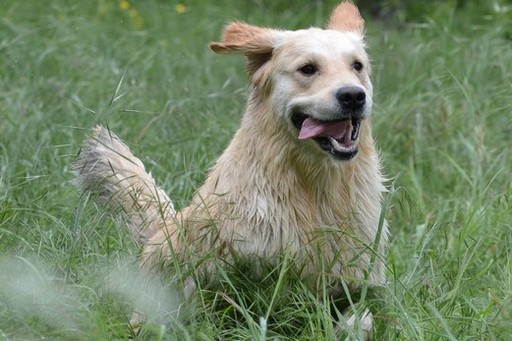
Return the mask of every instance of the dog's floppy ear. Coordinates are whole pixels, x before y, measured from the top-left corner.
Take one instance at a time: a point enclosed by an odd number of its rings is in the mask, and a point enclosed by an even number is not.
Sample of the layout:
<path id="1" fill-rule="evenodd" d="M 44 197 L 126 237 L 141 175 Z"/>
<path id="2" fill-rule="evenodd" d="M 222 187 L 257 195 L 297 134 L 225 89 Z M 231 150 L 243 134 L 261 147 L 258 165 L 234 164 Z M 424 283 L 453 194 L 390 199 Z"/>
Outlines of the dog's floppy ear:
<path id="1" fill-rule="evenodd" d="M 347 31 L 357 33 L 363 36 L 364 30 L 364 20 L 361 15 L 357 7 L 350 1 L 346 1 L 339 4 L 333 11 L 330 17 L 327 28 L 334 30 L 342 31 L 346 32 Z"/>
<path id="2" fill-rule="evenodd" d="M 213 42 L 208 46 L 215 52 L 221 54 L 226 54 L 243 53 L 248 59 L 248 70 L 251 76 L 264 64 L 271 58 L 277 30 L 262 28 L 239 22 L 235 22 L 227 26 L 224 32 L 221 42 Z"/>

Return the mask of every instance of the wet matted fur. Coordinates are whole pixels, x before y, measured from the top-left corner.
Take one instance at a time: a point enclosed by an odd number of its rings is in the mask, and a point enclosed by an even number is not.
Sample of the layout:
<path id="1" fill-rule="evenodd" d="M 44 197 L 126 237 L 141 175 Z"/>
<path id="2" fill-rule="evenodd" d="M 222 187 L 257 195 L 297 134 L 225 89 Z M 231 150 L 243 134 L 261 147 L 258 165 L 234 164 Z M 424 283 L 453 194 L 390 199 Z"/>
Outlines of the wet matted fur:
<path id="1" fill-rule="evenodd" d="M 234 255 L 257 259 L 278 260 L 287 250 L 305 278 L 328 272 L 335 293 L 342 282 L 355 291 L 365 282 L 377 287 L 384 283 L 384 258 L 388 237 L 387 224 L 380 218 L 382 194 L 385 190 L 378 157 L 371 132 L 372 85 L 370 81 L 370 67 L 363 38 L 364 22 L 356 6 L 349 2 L 343 2 L 334 9 L 326 29 L 315 28 L 293 31 L 262 28 L 238 22 L 228 25 L 220 42 L 210 44 L 211 50 L 221 54 L 245 54 L 252 88 L 241 125 L 228 147 L 215 163 L 203 185 L 198 189 L 189 206 L 179 212 L 175 211 L 171 201 L 157 185 L 142 163 L 119 138 L 103 127 L 96 127 L 82 149 L 74 168 L 78 172 L 77 182 L 84 191 L 97 191 L 99 201 L 108 201 L 121 209 L 135 238 L 143 244 L 143 267 L 175 261 L 191 261 L 191 256 L 217 255 L 231 262 Z M 364 312 L 363 328 L 370 332 L 372 319 L 370 312 Z M 205 272 L 214 271 L 205 264 Z"/>

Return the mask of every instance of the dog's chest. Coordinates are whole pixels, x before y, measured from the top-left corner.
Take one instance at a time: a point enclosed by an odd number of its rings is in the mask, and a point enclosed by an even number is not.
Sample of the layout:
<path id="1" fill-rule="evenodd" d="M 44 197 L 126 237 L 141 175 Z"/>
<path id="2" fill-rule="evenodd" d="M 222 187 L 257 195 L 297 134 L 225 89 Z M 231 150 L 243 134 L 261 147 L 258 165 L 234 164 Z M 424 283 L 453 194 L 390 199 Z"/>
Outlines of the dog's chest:
<path id="1" fill-rule="evenodd" d="M 255 191 L 238 206 L 236 210 L 240 219 L 238 224 L 234 221 L 233 232 L 239 236 L 244 249 L 252 249 L 252 252 L 261 253 L 260 249 L 265 254 L 282 252 L 286 248 L 291 248 L 298 252 L 310 246 L 310 244 L 321 239 L 325 241 L 333 241 L 340 238 L 340 234 L 348 233 L 354 222 L 351 213 L 354 209 L 350 207 L 350 201 L 348 193 L 342 191 L 328 193 L 324 191 L 316 193 L 310 193 L 297 187 L 284 190 L 280 188 L 279 190 Z"/>

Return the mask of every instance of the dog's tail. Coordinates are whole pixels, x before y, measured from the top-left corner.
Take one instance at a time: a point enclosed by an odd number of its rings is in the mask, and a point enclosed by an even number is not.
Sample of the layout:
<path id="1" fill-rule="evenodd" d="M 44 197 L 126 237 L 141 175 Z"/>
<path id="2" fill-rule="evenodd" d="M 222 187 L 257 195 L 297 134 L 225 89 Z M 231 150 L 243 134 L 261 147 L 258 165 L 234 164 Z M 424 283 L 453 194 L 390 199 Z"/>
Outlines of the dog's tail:
<path id="1" fill-rule="evenodd" d="M 144 243 L 159 229 L 164 227 L 166 222 L 173 219 L 175 212 L 172 202 L 162 189 L 158 187 L 150 173 L 146 172 L 143 164 L 117 136 L 104 127 L 97 126 L 84 144 L 73 167 L 77 175 L 75 183 L 84 193 L 91 193 L 98 203 L 107 206 L 123 216 L 135 239 L 139 242 Z"/>

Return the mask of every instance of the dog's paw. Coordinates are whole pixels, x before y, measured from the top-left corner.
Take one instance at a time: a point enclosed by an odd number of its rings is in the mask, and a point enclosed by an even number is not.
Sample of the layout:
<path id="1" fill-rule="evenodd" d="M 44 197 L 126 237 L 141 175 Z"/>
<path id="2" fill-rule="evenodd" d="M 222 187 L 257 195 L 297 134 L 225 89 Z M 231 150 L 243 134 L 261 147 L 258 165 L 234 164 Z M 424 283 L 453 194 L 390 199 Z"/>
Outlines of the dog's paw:
<path id="1" fill-rule="evenodd" d="M 373 316 L 371 312 L 367 309 L 360 315 L 362 316 L 357 316 L 354 314 L 349 315 L 348 319 L 342 322 L 341 321 L 336 324 L 335 330 L 335 334 L 339 340 L 344 335 L 349 334 L 351 340 L 354 335 L 356 340 L 366 340 L 368 341 L 373 340 Z"/>
<path id="2" fill-rule="evenodd" d="M 146 316 L 142 314 L 134 311 L 130 319 L 130 323 L 132 338 L 133 338 L 137 337 L 140 333 L 143 326 L 146 322 Z"/>

